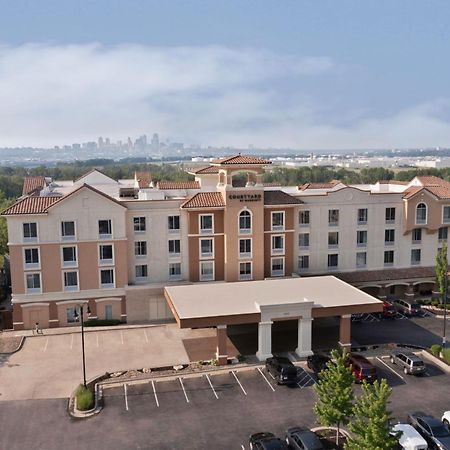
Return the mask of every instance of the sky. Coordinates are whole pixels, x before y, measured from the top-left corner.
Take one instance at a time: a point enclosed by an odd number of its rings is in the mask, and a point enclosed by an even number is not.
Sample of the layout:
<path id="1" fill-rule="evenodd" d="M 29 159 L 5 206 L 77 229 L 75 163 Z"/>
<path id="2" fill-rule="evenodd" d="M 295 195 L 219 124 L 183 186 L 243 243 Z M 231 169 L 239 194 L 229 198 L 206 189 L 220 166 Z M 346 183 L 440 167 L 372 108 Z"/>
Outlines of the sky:
<path id="1" fill-rule="evenodd" d="M 105 135 L 114 140 L 158 132 L 162 139 L 198 145 L 307 149 L 366 149 L 450 146 L 450 2 L 446 0 L 158 0 L 71 0 L 0 0 L 0 146 L 52 146 L 92 140 Z"/>

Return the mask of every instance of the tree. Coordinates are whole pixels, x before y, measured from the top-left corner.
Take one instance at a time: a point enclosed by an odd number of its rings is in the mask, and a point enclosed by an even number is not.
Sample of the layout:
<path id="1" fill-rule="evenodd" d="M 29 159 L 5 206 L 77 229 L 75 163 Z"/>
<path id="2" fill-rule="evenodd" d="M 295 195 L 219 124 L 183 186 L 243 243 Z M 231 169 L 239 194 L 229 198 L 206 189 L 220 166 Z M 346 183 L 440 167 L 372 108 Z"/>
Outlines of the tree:
<path id="1" fill-rule="evenodd" d="M 314 409 L 318 422 L 325 426 L 337 426 L 336 444 L 339 445 L 339 432 L 341 424 L 346 424 L 353 411 L 353 385 L 354 377 L 350 365 L 347 363 L 348 355 L 345 350 L 341 353 L 337 350 L 331 351 L 331 359 L 328 363 L 326 368 L 319 374 L 319 381 L 314 387 L 318 397 Z"/>
<path id="2" fill-rule="evenodd" d="M 363 395 L 356 400 L 353 411 L 354 418 L 349 426 L 352 436 L 347 442 L 345 446 L 346 450 L 390 450 L 395 449 L 398 443 L 399 433 L 392 435 L 390 433 L 390 422 L 392 419 L 391 413 L 387 408 L 388 401 L 392 391 L 385 379 L 380 380 L 382 382 L 376 381 L 372 384 L 363 382 L 362 387 Z"/>
<path id="3" fill-rule="evenodd" d="M 447 281 L 448 266 L 447 253 L 447 246 L 444 241 L 442 248 L 438 252 L 436 256 L 435 275 L 435 281 L 436 287 L 441 295 L 441 301 L 445 293 Z"/>

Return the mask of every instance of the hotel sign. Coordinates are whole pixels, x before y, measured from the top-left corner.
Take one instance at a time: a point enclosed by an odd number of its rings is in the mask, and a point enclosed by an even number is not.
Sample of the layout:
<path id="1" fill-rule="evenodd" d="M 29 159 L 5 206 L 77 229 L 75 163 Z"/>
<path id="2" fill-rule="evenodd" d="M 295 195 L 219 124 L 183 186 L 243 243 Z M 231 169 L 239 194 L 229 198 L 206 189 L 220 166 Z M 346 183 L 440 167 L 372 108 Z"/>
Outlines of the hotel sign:
<path id="1" fill-rule="evenodd" d="M 258 202 L 262 200 L 262 194 L 229 194 L 228 198 L 231 200 L 238 200 L 241 202 Z"/>

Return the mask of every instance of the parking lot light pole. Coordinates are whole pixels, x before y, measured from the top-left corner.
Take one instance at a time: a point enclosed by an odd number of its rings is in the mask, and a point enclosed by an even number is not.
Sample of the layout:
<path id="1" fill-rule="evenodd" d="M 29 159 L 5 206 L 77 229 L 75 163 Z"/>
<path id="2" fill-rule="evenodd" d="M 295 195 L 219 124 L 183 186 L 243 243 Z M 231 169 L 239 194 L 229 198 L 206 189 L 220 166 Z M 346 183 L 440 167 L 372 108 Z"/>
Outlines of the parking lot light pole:
<path id="1" fill-rule="evenodd" d="M 83 384 L 86 389 L 86 374 L 85 353 L 84 331 L 84 313 L 83 309 L 84 309 L 83 305 L 79 305 L 80 311 L 81 329 L 82 355 L 83 377 Z M 76 309 L 75 307 L 74 316 L 75 320 L 78 320 L 78 314 Z M 89 316 L 91 312 L 90 311 L 89 305 L 87 305 L 87 312 L 88 316 Z"/>
<path id="2" fill-rule="evenodd" d="M 443 305 L 444 309 L 443 331 L 442 342 L 442 348 L 445 348 L 446 344 L 446 332 L 447 312 L 447 307 L 448 287 L 448 267 L 447 269 L 445 279 L 445 292 Z"/>

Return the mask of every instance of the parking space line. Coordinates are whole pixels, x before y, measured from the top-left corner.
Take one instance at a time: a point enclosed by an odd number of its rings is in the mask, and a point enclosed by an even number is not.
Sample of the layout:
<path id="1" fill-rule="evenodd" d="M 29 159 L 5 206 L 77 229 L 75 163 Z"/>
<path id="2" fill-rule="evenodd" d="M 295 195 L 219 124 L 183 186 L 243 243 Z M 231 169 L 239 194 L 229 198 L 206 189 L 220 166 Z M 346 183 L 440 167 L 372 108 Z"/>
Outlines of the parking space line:
<path id="1" fill-rule="evenodd" d="M 96 333 L 96 346 L 99 347 L 99 333 Z"/>
<path id="2" fill-rule="evenodd" d="M 127 385 L 125 382 L 124 387 L 124 393 L 125 403 L 125 407 L 128 412 L 129 409 L 128 405 L 127 390 Z"/>
<path id="3" fill-rule="evenodd" d="M 180 382 L 182 388 L 186 399 L 186 402 L 189 403 L 189 401 L 184 385 L 181 377 L 179 378 L 178 378 Z"/>
<path id="4" fill-rule="evenodd" d="M 264 374 L 259 367 L 257 369 L 267 383 L 272 390 L 273 391 L 275 391 L 274 387 L 271 384 Z"/>
<path id="5" fill-rule="evenodd" d="M 44 352 L 46 352 L 49 340 L 49 339 L 47 336 L 45 344 L 42 350 Z"/>
<path id="6" fill-rule="evenodd" d="M 218 398 L 218 396 L 216 392 L 208 375 L 209 374 L 205 374 L 206 377 L 213 392 L 216 398 L 217 400 Z"/>
<path id="7" fill-rule="evenodd" d="M 231 372 L 239 385 L 245 396 L 246 394 L 247 396 L 247 394 L 241 383 L 238 378 L 235 372 L 233 371 L 231 371 Z"/>
<path id="8" fill-rule="evenodd" d="M 73 332 L 71 336 L 71 340 L 70 349 L 74 348 L 73 347 L 74 339 L 74 334 Z"/>
<path id="9" fill-rule="evenodd" d="M 243 444 L 241 444 L 241 448 L 242 450 L 246 450 Z"/>
<path id="10" fill-rule="evenodd" d="M 154 380 L 151 381 L 152 384 L 154 395 L 157 407 L 159 407 L 159 403 L 155 387 Z"/>
<path id="11" fill-rule="evenodd" d="M 121 343 L 124 344 L 123 330 L 122 332 L 122 330 L 120 331 L 121 335 Z"/>
<path id="12" fill-rule="evenodd" d="M 393 373 L 398 377 L 404 381 L 404 377 L 399 374 L 383 361 L 378 357 L 375 358 L 385 366 Z"/>
<path id="13" fill-rule="evenodd" d="M 146 331 L 147 330 L 142 330 L 144 331 L 144 335 L 145 337 L 146 343 L 149 343 L 148 337 Z"/>

